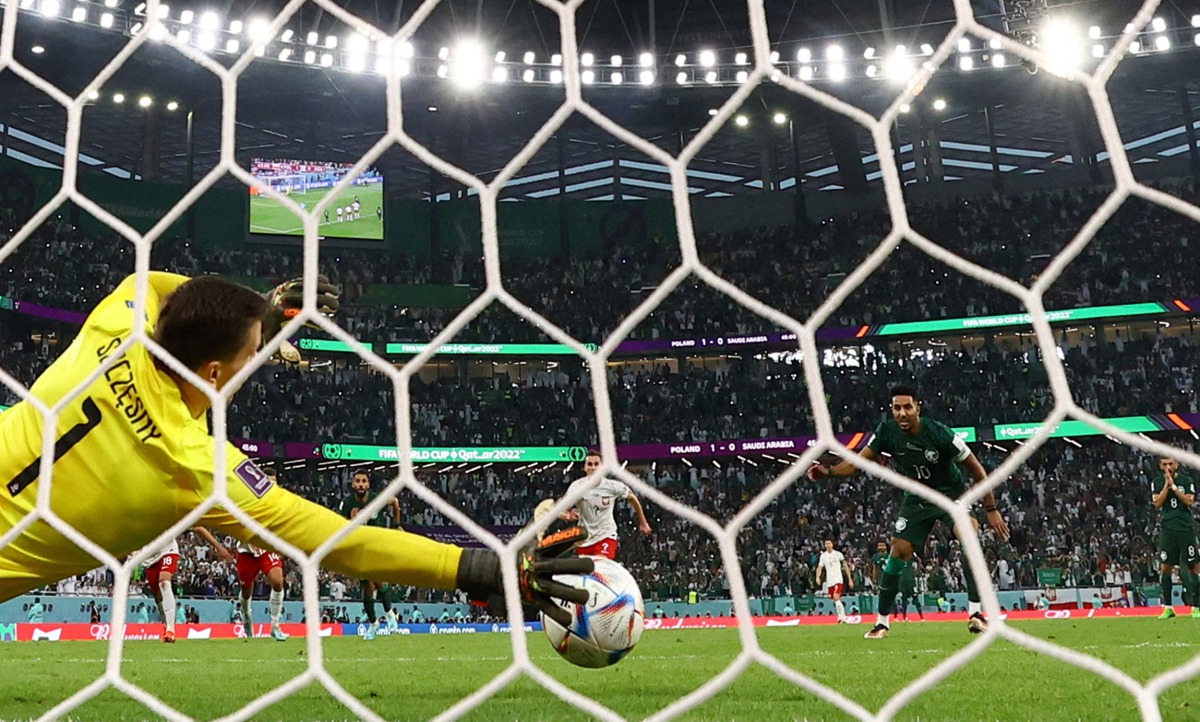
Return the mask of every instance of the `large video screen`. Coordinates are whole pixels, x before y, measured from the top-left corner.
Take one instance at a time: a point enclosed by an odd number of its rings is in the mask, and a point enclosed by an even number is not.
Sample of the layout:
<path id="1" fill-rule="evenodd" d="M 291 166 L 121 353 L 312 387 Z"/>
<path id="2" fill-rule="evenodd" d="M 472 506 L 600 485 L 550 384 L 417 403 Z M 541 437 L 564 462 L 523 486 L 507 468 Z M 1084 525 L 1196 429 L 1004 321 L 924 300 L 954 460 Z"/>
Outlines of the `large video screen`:
<path id="1" fill-rule="evenodd" d="M 347 188 L 339 192 L 336 201 L 319 217 L 319 234 L 331 238 L 382 240 L 384 236 L 384 178 L 375 168 L 368 168 Z M 308 160 L 255 158 L 251 166 L 251 174 L 278 192 L 287 196 L 305 210 L 313 209 L 352 170 L 353 164 Z M 255 234 L 303 236 L 303 223 L 278 201 L 250 188 L 249 232 Z"/>

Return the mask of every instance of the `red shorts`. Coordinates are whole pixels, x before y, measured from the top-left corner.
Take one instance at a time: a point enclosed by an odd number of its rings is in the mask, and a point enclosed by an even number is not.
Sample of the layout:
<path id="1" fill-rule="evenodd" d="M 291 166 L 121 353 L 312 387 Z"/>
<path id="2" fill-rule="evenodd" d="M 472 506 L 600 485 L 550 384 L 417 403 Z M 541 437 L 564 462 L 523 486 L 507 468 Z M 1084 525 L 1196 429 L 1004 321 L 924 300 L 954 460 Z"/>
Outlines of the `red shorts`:
<path id="1" fill-rule="evenodd" d="M 239 552 L 237 556 L 237 571 L 240 584 L 243 589 L 251 587 L 259 573 L 265 576 L 272 570 L 284 566 L 281 559 L 276 553 L 264 553 L 257 556 L 244 552 Z"/>
<path id="2" fill-rule="evenodd" d="M 828 591 L 830 597 L 835 599 L 839 598 L 843 595 L 844 589 L 844 583 L 837 583 L 829 586 Z"/>
<path id="3" fill-rule="evenodd" d="M 145 573 L 146 580 L 151 590 L 157 589 L 159 585 L 160 574 L 165 573 L 173 575 L 177 572 L 179 556 L 175 554 L 166 554 L 152 565 L 146 568 Z"/>
<path id="4" fill-rule="evenodd" d="M 618 539 L 608 538 L 599 541 L 591 545 L 577 548 L 576 554 L 580 556 L 598 556 L 607 558 L 611 560 L 615 560 L 619 547 L 619 543 Z"/>

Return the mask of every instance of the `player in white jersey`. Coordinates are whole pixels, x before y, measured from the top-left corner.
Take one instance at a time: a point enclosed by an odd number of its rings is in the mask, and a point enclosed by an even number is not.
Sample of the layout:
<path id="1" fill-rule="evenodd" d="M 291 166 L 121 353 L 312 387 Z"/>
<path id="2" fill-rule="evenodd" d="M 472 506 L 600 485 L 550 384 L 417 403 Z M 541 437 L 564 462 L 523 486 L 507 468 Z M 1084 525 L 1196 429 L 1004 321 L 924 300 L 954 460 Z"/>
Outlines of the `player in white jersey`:
<path id="1" fill-rule="evenodd" d="M 853 582 L 849 567 L 842 553 L 834 550 L 834 542 L 828 538 L 824 543 L 824 549 L 819 558 L 816 575 L 816 583 L 821 586 L 823 578 L 828 587 L 828 593 L 834 602 L 839 623 L 844 623 L 848 621 L 841 597 L 846 586 L 853 591 Z"/>
<path id="2" fill-rule="evenodd" d="M 143 561 L 146 582 L 152 593 L 164 624 L 163 643 L 175 643 L 176 601 L 172 583 L 174 575 L 177 571 L 180 552 L 177 539 L 171 539 L 168 543 L 157 549 Z M 232 561 L 232 557 L 207 529 L 199 526 L 192 529 L 217 550 L 218 554 L 228 561 Z"/>
<path id="3" fill-rule="evenodd" d="M 280 619 L 284 598 L 284 580 L 283 563 L 281 557 L 277 554 L 238 540 L 236 547 L 237 551 L 237 571 L 240 587 L 239 598 L 245 630 L 245 640 L 254 636 L 251 609 L 254 582 L 260 573 L 265 576 L 271 589 L 269 596 L 269 607 L 271 622 L 271 637 L 278 641 L 284 641 L 289 637 L 280 628 Z M 273 484 L 277 482 L 276 470 L 269 468 L 263 471 Z"/>
<path id="4" fill-rule="evenodd" d="M 357 220 L 361 218 L 360 213 L 360 209 L 361 207 L 359 201 L 354 201 L 350 206 L 353 219 Z"/>
<path id="5" fill-rule="evenodd" d="M 337 222 L 340 223 L 343 221 L 343 217 L 344 213 L 343 207 L 337 205 L 336 210 Z"/>
<path id="6" fill-rule="evenodd" d="M 562 516 L 566 520 L 577 520 L 586 533 L 586 537 L 577 549 L 577 554 L 581 556 L 601 556 L 615 560 L 619 545 L 619 536 L 613 514 L 615 502 L 623 499 L 629 501 L 636 513 L 641 534 L 649 535 L 652 531 L 639 498 L 622 482 L 604 478 L 596 487 L 586 492 L 573 509 Z M 586 457 L 584 467 L 586 476 L 573 482 L 569 488 L 568 494 L 587 484 L 589 479 L 602 464 L 600 454 L 592 451 Z"/>

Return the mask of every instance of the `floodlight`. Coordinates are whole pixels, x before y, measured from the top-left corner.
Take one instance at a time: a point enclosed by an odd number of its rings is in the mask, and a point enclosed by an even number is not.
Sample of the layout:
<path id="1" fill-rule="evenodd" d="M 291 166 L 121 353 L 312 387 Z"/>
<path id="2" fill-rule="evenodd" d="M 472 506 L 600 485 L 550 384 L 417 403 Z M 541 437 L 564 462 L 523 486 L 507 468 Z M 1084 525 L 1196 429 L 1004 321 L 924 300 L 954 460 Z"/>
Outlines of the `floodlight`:
<path id="1" fill-rule="evenodd" d="M 699 56 L 699 62 L 701 66 L 706 68 L 711 67 L 716 64 L 716 55 L 714 51 L 710 50 L 702 50 Z"/>
<path id="2" fill-rule="evenodd" d="M 735 124 L 740 127 L 744 127 L 748 126 L 749 122 L 749 118 L 745 115 L 739 115 L 735 117 Z"/>
<path id="3" fill-rule="evenodd" d="M 780 112 L 776 112 L 773 116 L 773 120 L 776 124 L 781 125 L 785 124 L 788 119 L 784 113 Z"/>
<path id="4" fill-rule="evenodd" d="M 844 60 L 845 54 L 844 48 L 838 44 L 832 44 L 827 47 L 825 53 L 826 59 L 832 62 L 840 62 Z"/>
<path id="5" fill-rule="evenodd" d="M 648 52 L 644 52 L 639 55 L 639 64 L 641 67 L 648 68 L 653 66 L 654 62 L 654 58 L 652 54 Z"/>

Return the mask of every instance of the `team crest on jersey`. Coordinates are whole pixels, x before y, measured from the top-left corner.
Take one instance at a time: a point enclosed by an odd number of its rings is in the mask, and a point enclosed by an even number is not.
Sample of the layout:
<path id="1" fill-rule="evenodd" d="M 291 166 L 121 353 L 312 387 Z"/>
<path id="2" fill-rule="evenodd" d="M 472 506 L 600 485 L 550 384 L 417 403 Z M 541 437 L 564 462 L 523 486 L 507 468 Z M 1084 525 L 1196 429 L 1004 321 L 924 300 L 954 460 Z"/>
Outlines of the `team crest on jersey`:
<path id="1" fill-rule="evenodd" d="M 931 463 L 937 463 L 939 459 L 939 454 L 937 450 L 933 449 L 926 449 L 924 453 L 926 459 Z"/>
<path id="2" fill-rule="evenodd" d="M 1165 562 L 1168 558 L 1168 554 L 1167 551 L 1160 551 L 1160 556 L 1161 560 Z"/>
<path id="3" fill-rule="evenodd" d="M 896 532 L 901 532 L 905 530 L 907 526 L 907 519 L 904 517 L 899 517 L 896 521 L 894 526 Z"/>
<path id="4" fill-rule="evenodd" d="M 259 467 L 249 460 L 245 460 L 235 468 L 234 474 L 244 482 L 256 497 L 262 498 L 273 485 L 272 481 Z"/>

